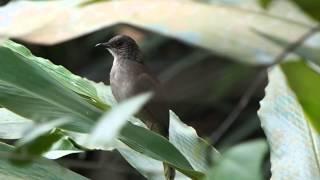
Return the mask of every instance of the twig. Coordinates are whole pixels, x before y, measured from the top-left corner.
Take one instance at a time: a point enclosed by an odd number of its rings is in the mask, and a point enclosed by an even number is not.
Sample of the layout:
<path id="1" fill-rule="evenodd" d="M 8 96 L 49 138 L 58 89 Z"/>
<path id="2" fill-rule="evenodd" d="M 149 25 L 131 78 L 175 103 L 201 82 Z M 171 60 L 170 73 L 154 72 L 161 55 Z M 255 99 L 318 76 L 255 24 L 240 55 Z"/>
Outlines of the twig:
<path id="1" fill-rule="evenodd" d="M 317 26 L 312 28 L 298 39 L 292 43 L 287 46 L 279 55 L 275 57 L 274 61 L 272 63 L 261 70 L 258 75 L 251 84 L 240 99 L 237 105 L 236 106 L 218 129 L 218 130 L 210 135 L 210 139 L 212 143 L 213 144 L 217 143 L 220 139 L 231 126 L 233 124 L 240 114 L 248 104 L 256 90 L 261 84 L 266 77 L 266 73 L 265 70 L 278 64 L 287 57 L 287 55 L 294 51 L 301 45 L 310 37 L 316 33 L 318 31 L 320 31 L 320 25 Z"/>
<path id="2" fill-rule="evenodd" d="M 266 73 L 263 69 L 253 81 L 241 98 L 236 106 L 223 122 L 219 128 L 215 132 L 211 134 L 210 139 L 211 139 L 211 143 L 214 144 L 218 142 L 219 140 L 224 134 L 231 126 L 233 124 L 240 114 L 248 104 L 254 94 L 257 89 L 261 84 L 266 77 Z"/>

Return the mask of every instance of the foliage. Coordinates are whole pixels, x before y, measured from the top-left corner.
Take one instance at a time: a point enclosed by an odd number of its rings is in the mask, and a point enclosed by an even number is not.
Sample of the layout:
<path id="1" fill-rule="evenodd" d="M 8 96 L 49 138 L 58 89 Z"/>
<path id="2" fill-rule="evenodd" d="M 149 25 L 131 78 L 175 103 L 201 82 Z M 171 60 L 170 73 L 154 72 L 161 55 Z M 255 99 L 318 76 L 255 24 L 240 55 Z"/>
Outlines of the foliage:
<path id="1" fill-rule="evenodd" d="M 0 52 L 1 59 L 6 59 L 9 64 L 14 62 L 20 72 L 16 72 L 15 78 L 9 77 L 12 71 L 8 65 L 0 67 L 8 69 L 2 69 L 3 76 L 2 77 L 1 85 L 5 87 L 1 89 L 2 99 L 0 99 L 1 105 L 23 116 L 27 116 L 32 120 L 49 121 L 40 128 L 34 128 L 32 138 L 24 137 L 20 142 L 28 142 L 29 138 L 34 143 L 48 141 L 48 145 L 53 144 L 62 138 L 62 135 L 56 136 L 56 134 L 48 135 L 41 135 L 45 132 L 58 125 L 52 118 L 66 117 L 77 120 L 67 122 L 62 128 L 80 133 L 84 130 L 89 130 L 93 126 L 89 123 L 85 123 L 86 120 L 94 121 L 94 116 L 90 117 L 87 115 L 98 113 L 100 105 L 106 99 L 96 99 L 102 101 L 96 106 L 92 106 L 97 103 L 88 103 L 97 97 L 90 97 L 86 90 L 90 88 L 92 92 L 103 91 L 95 89 L 97 87 L 109 89 L 103 85 L 97 86 L 90 85 L 94 83 L 79 77 L 72 75 L 61 67 L 57 67 L 46 60 L 33 56 L 26 48 L 11 41 L 6 41 L 2 47 L 2 55 Z M 89 144 L 82 141 L 78 142 L 85 148 L 92 149 L 104 149 L 109 150 L 113 146 L 113 142 L 117 138 L 133 149 L 141 153 L 161 161 L 167 162 L 185 174 L 194 178 L 198 178 L 202 176 L 200 172 L 194 171 L 190 164 L 182 154 L 171 144 L 164 138 L 144 128 L 125 122 L 129 116 L 136 112 L 139 108 L 147 99 L 141 97 L 134 100 L 125 102 L 114 107 L 109 114 L 102 116 L 101 123 L 111 123 L 113 126 L 104 126 L 104 131 L 110 131 L 109 138 L 115 139 L 106 143 L 101 135 L 100 130 L 97 126 L 91 135 L 87 135 L 86 142 L 91 142 Z M 69 101 L 67 102 L 58 98 L 56 99 L 50 97 L 56 97 L 54 90 L 59 88 L 60 94 L 66 89 L 65 95 L 69 95 Z M 62 82 L 66 82 L 70 76 L 70 83 L 73 79 L 77 79 L 76 87 L 69 88 L 72 84 L 67 85 L 59 82 L 56 77 L 63 78 Z M 31 84 L 37 84 L 39 81 L 39 86 L 48 87 L 50 82 L 51 91 L 46 88 L 39 88 L 35 86 L 36 90 L 32 89 Z M 32 153 L 30 155 L 42 154 L 45 150 L 49 150 L 47 146 Z M 72 100 L 75 101 L 72 108 L 68 112 L 63 111 Z M 76 112 L 76 109 L 81 110 L 82 107 L 91 107 L 83 112 Z M 117 129 L 114 120 L 122 122 Z M 87 116 L 87 119 L 76 118 L 79 113 L 83 117 Z M 82 128 L 72 128 L 84 122 Z M 39 107 L 43 107 L 44 111 L 38 114 Z M 14 104 L 23 101 L 22 107 Z M 27 97 L 34 101 L 26 101 Z M 41 61 L 45 61 L 46 66 L 43 65 Z M 102 107 L 108 107 L 107 102 Z M 124 114 L 119 114 L 119 112 L 128 112 Z M 29 144 L 27 143 L 19 143 L 16 145 L 23 144 Z M 10 96 L 7 93 L 15 93 Z M 16 97 L 9 100 L 8 97 Z M 90 108 L 96 111 L 90 112 Z M 57 138 L 51 139 L 52 135 Z M 64 74 L 58 74 L 62 72 L 67 72 Z M 65 156 L 68 153 L 62 152 Z M 58 68 L 58 72 L 53 70 Z M 79 84 L 84 84 L 84 86 L 79 86 Z M 67 151 L 73 149 L 63 149 Z M 27 73 L 29 78 L 25 77 Z M 72 91 L 76 88 L 78 91 Z M 78 92 L 82 93 L 80 97 Z M 54 124 L 54 127 L 48 124 Z M 77 138 L 74 139 L 77 144 Z M 35 147 L 32 143 L 31 147 Z M 109 91 L 104 93 L 111 93 Z M 101 137 L 103 141 L 99 140 Z M 63 109 L 58 108 L 63 107 Z"/>
<path id="2" fill-rule="evenodd" d="M 181 40 L 186 43 L 198 46 L 229 58 L 254 65 L 267 64 L 271 63 L 279 53 L 311 28 L 319 25 L 320 15 L 320 3 L 315 0 L 292 0 L 284 1 L 260 0 L 225 1 L 221 0 L 199 1 L 169 1 L 161 1 L 139 0 L 139 2 L 127 0 L 102 2 L 94 0 L 77 3 L 69 1 L 58 1 L 42 2 L 16 1 L 8 4 L 0 10 L 0 27 L 0 123 L 2 127 L 0 131 L 0 139 L 18 139 L 14 147 L 1 143 L 0 177 L 4 179 L 40 179 L 44 177 L 52 179 L 87 179 L 40 156 L 55 159 L 74 153 L 80 153 L 89 150 L 110 150 L 117 149 L 126 160 L 144 176 L 149 179 L 162 179 L 162 161 L 170 164 L 178 170 L 177 177 L 183 179 L 246 179 L 258 180 L 263 179 L 261 165 L 267 149 L 266 143 L 262 140 L 253 141 L 230 148 L 220 154 L 206 141 L 198 136 L 195 130 L 183 123 L 174 112 L 170 112 L 170 141 L 145 128 L 144 124 L 132 116 L 150 99 L 146 94 L 132 98 L 120 104 L 116 104 L 109 87 L 101 83 L 96 83 L 75 75 L 61 66 L 54 65 L 49 60 L 34 56 L 27 48 L 5 38 L 15 37 L 28 42 L 50 45 L 66 41 L 108 26 L 124 22 L 148 30 Z M 258 113 L 271 150 L 271 165 L 272 179 L 319 179 L 319 134 L 320 130 L 319 115 L 319 78 L 320 46 L 318 33 L 299 46 L 294 52 L 289 51 L 284 54 L 296 59 L 301 58 L 305 61 L 285 61 L 268 71 L 269 82 Z M 225 84 L 231 88 L 237 77 L 225 78 L 220 81 L 223 93 Z M 229 69 L 226 74 L 236 71 L 247 72 L 252 68 L 242 69 Z M 184 65 L 191 66 L 201 61 L 195 60 Z M 239 129 L 229 137 L 237 136 Z M 268 9 L 262 10 L 258 3 Z M 53 12 L 43 17 L 44 12 Z M 185 67 L 179 66 L 172 71 Z M 127 10 L 121 12 L 118 7 Z M 15 165 L 10 162 L 20 162 Z"/>

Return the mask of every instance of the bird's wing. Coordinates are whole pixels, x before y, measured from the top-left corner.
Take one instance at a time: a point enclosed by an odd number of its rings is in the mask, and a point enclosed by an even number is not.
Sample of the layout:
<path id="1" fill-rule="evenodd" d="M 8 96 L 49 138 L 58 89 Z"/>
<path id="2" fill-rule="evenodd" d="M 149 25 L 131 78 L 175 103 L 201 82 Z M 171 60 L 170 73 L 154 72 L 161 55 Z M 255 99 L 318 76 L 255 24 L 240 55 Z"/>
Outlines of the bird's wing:
<path id="1" fill-rule="evenodd" d="M 140 92 L 135 92 L 132 94 L 136 94 L 148 91 L 152 91 L 154 94 L 153 98 L 147 103 L 138 115 L 144 121 L 145 121 L 149 128 L 167 137 L 168 136 L 169 120 L 169 109 L 167 105 L 165 100 L 164 95 L 159 82 L 149 74 L 145 73 L 144 73 L 140 75 L 139 75 L 136 82 L 134 84 L 136 91 L 138 88 Z"/>

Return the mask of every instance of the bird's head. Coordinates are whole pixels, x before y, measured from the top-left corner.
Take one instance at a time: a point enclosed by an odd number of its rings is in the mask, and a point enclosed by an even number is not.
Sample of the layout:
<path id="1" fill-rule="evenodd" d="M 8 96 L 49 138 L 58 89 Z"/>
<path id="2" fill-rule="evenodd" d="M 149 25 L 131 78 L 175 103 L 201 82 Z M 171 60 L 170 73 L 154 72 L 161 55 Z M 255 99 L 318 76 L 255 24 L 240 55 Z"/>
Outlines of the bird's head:
<path id="1" fill-rule="evenodd" d="M 115 59 L 119 59 L 132 60 L 140 62 L 141 60 L 140 53 L 141 55 L 140 50 L 136 42 L 131 37 L 124 35 L 117 35 L 109 40 L 108 42 L 102 43 L 97 44 L 96 47 L 103 47 L 109 51 L 113 56 Z"/>

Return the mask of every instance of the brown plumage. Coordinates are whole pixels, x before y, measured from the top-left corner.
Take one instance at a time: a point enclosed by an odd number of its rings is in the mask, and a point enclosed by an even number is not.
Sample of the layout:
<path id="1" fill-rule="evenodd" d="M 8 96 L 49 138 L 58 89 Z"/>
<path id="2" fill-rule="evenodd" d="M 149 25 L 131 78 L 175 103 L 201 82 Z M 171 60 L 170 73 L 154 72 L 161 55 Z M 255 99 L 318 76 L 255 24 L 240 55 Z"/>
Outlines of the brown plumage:
<path id="1" fill-rule="evenodd" d="M 162 135 L 167 138 L 169 138 L 169 110 L 165 102 L 163 91 L 159 82 L 156 77 L 152 75 L 148 68 L 144 65 L 139 47 L 133 39 L 127 36 L 119 35 L 114 37 L 107 42 L 98 44 L 97 46 L 102 46 L 109 50 L 109 52 L 113 55 L 114 59 L 110 75 L 110 85 L 115 99 L 119 102 L 144 92 L 152 91 L 154 94 L 153 98 L 147 103 L 137 115 L 150 129 Z M 176 172 L 166 164 L 164 165 L 165 176 L 167 180 L 173 180 Z"/>

